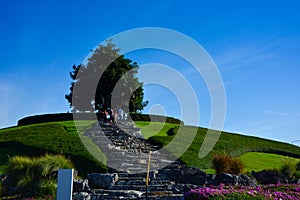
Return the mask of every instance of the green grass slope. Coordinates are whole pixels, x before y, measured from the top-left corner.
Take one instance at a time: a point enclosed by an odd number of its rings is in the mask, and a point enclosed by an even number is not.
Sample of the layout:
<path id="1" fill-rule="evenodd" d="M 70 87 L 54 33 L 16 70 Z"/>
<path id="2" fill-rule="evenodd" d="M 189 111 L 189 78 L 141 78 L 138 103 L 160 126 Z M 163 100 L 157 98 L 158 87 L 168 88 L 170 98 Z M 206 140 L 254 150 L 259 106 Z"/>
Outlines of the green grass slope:
<path id="1" fill-rule="evenodd" d="M 192 143 L 184 154 L 179 159 L 189 166 L 205 169 L 211 168 L 211 164 L 213 155 L 219 153 L 223 153 L 234 156 L 234 157 L 239 156 L 248 152 L 261 152 L 270 153 L 298 158 L 300 157 L 300 148 L 294 145 L 289 144 L 256 137 L 247 136 L 238 134 L 223 132 L 220 137 L 213 149 L 206 157 L 202 158 L 198 158 L 199 151 L 207 133 L 207 129 L 203 128 L 198 128 L 197 133 Z M 171 142 L 176 136 L 171 136 L 165 135 L 160 132 L 159 133 L 149 138 L 151 142 L 165 146 Z M 182 128 L 183 134 L 189 135 L 196 127 L 184 126 Z M 177 141 L 179 147 L 181 141 Z M 150 135 L 150 133 L 146 133 Z"/>
<path id="2" fill-rule="evenodd" d="M 36 156 L 43 155 L 46 153 L 59 154 L 63 154 L 72 160 L 77 170 L 83 175 L 88 172 L 102 172 L 106 169 L 105 165 L 96 160 L 85 148 L 80 139 L 73 121 L 64 121 L 60 122 L 53 122 L 38 124 L 15 127 L 0 130 L 0 174 L 4 171 L 5 164 L 9 156 L 19 155 Z M 223 132 L 213 149 L 205 158 L 198 158 L 200 148 L 207 133 L 207 129 L 188 126 L 182 126 L 183 135 L 189 136 L 192 131 L 196 129 L 197 133 L 192 143 L 184 154 L 179 159 L 188 165 L 203 169 L 211 169 L 212 156 L 217 153 L 225 153 L 234 156 L 241 156 L 242 161 L 246 162 L 246 170 L 257 170 L 271 168 L 277 168 L 281 157 L 277 155 L 288 156 L 298 158 L 300 157 L 300 148 L 290 144 L 259 138 L 230 133 Z M 175 133 L 179 124 L 155 122 L 144 122 L 139 121 L 135 124 L 142 129 L 142 134 L 152 142 L 158 144 L 165 146 L 171 142 L 175 143 L 175 147 L 181 148 L 182 141 L 176 141 L 175 136 L 166 133 Z M 94 121 L 83 120 L 76 123 L 80 128 L 81 132 L 91 128 Z M 97 146 L 91 142 L 90 138 L 83 138 L 86 144 L 90 144 L 89 147 L 97 151 L 101 159 L 105 161 L 105 157 Z M 256 154 L 246 154 L 249 152 L 260 152 L 277 154 L 272 162 L 272 156 Z M 264 163 L 259 164 L 258 160 L 266 160 L 271 159 Z M 257 165 L 248 165 L 252 163 Z"/>
<path id="3" fill-rule="evenodd" d="M 179 126 L 178 124 L 168 123 L 154 122 L 140 121 L 136 121 L 135 124 L 140 128 L 141 128 L 142 133 L 145 138 L 146 139 L 147 139 L 155 135 L 157 136 L 161 136 L 163 137 L 167 136 L 167 132 L 171 129 Z"/>
<path id="4" fill-rule="evenodd" d="M 38 156 L 43 155 L 46 153 L 55 154 L 62 154 L 70 158 L 81 175 L 83 175 L 87 172 L 96 172 L 105 171 L 106 167 L 91 156 L 82 143 L 77 132 L 73 121 L 67 121 L 65 122 L 53 122 L 31 125 L 9 128 L 0 130 L 0 172 L 4 170 L 5 166 L 4 166 L 9 157 L 16 155 Z M 91 128 L 92 121 L 86 121 L 82 120 L 78 125 L 85 129 Z"/>
<path id="5" fill-rule="evenodd" d="M 292 158 L 276 154 L 267 153 L 257 152 L 249 152 L 244 154 L 239 157 L 242 162 L 245 163 L 245 171 L 249 172 L 254 171 L 260 171 L 264 169 L 279 169 L 281 168 L 283 164 L 287 159 L 296 164 L 296 163 L 300 161 L 300 159 L 294 158 Z"/>

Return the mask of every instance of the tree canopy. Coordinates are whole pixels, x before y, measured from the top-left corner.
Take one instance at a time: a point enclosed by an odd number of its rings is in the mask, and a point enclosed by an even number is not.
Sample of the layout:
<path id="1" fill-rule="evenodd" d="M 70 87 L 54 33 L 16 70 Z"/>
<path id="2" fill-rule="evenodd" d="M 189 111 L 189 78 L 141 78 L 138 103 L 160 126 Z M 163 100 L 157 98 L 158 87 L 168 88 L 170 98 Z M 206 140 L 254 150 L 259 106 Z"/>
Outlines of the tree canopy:
<path id="1" fill-rule="evenodd" d="M 117 109 L 120 108 L 128 112 L 139 112 L 146 106 L 148 102 L 143 100 L 144 96 L 143 83 L 139 81 L 136 76 L 139 67 L 137 63 L 127 58 L 123 55 L 120 55 L 120 50 L 111 41 L 107 41 L 106 45 L 99 45 L 96 49 L 91 51 L 91 54 L 87 60 L 87 62 L 73 67 L 73 71 L 69 73 L 72 80 L 69 94 L 65 95 L 66 100 L 68 101 L 73 112 L 78 111 L 85 112 L 83 111 L 99 112 L 109 108 Z"/>

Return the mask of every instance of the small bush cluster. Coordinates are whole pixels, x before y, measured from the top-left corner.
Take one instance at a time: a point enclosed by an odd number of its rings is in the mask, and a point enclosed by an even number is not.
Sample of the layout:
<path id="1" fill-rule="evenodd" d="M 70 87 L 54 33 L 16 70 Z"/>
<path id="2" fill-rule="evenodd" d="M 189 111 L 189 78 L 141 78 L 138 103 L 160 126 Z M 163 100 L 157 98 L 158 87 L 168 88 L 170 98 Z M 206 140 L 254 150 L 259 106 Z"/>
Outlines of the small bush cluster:
<path id="1" fill-rule="evenodd" d="M 213 186 L 200 188 L 191 190 L 185 194 L 185 199 L 188 200 L 219 199 L 228 199 L 245 200 L 243 199 L 252 200 L 266 200 L 264 199 L 271 200 L 293 200 L 300 199 L 300 184 L 282 184 L 259 186 L 255 187 L 237 186 L 236 187 L 230 186 L 225 186 L 222 184 L 219 186 Z"/>
<path id="2" fill-rule="evenodd" d="M 29 196 L 37 196 L 42 197 L 48 195 L 56 196 L 56 185 L 57 174 L 57 170 L 65 168 L 73 168 L 73 165 L 70 160 L 61 155 L 47 155 L 41 157 L 34 158 L 23 156 L 17 156 L 13 157 L 8 160 L 8 165 L 7 172 L 9 180 L 3 187 L 5 191 L 5 187 L 16 187 L 16 194 L 20 194 L 24 197 Z"/>
<path id="3" fill-rule="evenodd" d="M 300 171 L 300 161 L 296 163 L 296 171 Z"/>
<path id="4" fill-rule="evenodd" d="M 241 174 L 243 171 L 245 166 L 244 165 L 238 158 L 234 158 L 230 156 L 226 155 L 217 154 L 213 156 L 213 166 L 216 171 L 217 174 L 224 173 L 236 174 L 237 175 Z"/>
<path id="5" fill-rule="evenodd" d="M 291 159 L 287 157 L 283 160 L 282 161 L 282 165 L 280 169 L 280 173 L 281 173 L 286 176 L 289 180 L 296 178 L 300 178 L 300 161 L 296 163 Z"/>
<path id="6" fill-rule="evenodd" d="M 296 179 L 300 179 L 300 161 L 296 163 L 296 170 L 295 174 L 294 174 Z"/>
<path id="7" fill-rule="evenodd" d="M 178 127 L 173 127 L 175 128 L 170 128 L 167 132 L 168 137 L 169 136 L 173 136 L 177 134 L 176 133 L 178 132 Z"/>

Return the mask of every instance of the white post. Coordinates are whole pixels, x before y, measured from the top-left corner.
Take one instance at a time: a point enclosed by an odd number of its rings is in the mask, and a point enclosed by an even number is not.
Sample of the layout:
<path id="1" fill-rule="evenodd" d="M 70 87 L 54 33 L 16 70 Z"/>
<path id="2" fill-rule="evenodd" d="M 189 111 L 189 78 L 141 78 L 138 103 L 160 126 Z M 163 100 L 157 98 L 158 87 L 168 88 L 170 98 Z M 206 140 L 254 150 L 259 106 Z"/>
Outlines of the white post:
<path id="1" fill-rule="evenodd" d="M 73 182 L 73 169 L 60 169 L 58 172 L 58 176 L 57 193 L 57 200 L 72 200 Z"/>

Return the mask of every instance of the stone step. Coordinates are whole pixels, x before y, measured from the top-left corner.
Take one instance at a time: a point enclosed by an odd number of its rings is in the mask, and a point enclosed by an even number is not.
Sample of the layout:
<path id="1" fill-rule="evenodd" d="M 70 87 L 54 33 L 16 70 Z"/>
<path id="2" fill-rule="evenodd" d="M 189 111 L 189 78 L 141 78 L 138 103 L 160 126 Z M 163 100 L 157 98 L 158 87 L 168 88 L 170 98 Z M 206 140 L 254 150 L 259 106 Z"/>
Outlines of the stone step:
<path id="1" fill-rule="evenodd" d="M 119 180 L 122 179 L 128 179 L 132 178 L 134 179 L 141 178 L 145 178 L 147 176 L 146 173 L 131 174 L 123 172 L 124 173 L 118 172 L 120 173 L 116 172 L 117 173 L 118 173 Z M 157 175 L 156 174 L 157 172 L 152 171 L 149 173 L 149 177 L 153 177 Z"/>
<path id="2" fill-rule="evenodd" d="M 164 179 L 162 180 L 157 180 L 155 177 L 152 181 L 150 178 L 149 184 L 153 185 L 151 184 L 155 185 L 160 184 L 166 184 L 170 185 L 171 184 L 176 184 L 172 181 Z"/>
<path id="3" fill-rule="evenodd" d="M 113 185 L 115 186 L 110 186 L 109 189 L 112 190 L 133 190 L 142 191 L 146 191 L 146 186 L 144 185 Z M 172 186 L 170 185 L 151 185 L 151 186 L 149 185 L 148 187 L 148 191 L 172 191 Z"/>
<path id="4" fill-rule="evenodd" d="M 125 199 L 131 199 L 148 200 L 184 200 L 184 196 L 182 195 L 172 195 L 168 196 L 148 196 L 148 198 L 144 197 L 134 198 L 136 197 L 130 197 L 132 198 L 126 197 L 127 198 Z M 115 200 L 120 199 L 124 200 L 125 198 L 123 197 L 114 197 L 107 195 L 101 195 L 95 196 L 97 195 L 92 195 L 90 199 L 93 200 Z"/>
<path id="5" fill-rule="evenodd" d="M 126 199 L 136 199 L 142 197 L 143 193 L 144 192 L 133 190 L 95 190 L 94 193 L 96 194 L 92 195 L 91 194 L 91 199 L 110 199 L 110 197 L 114 197 L 111 199 L 117 199 L 123 197 L 123 198 L 126 197 Z"/>
<path id="6" fill-rule="evenodd" d="M 135 180 L 131 180 L 129 181 L 119 181 L 115 183 L 115 185 L 120 186 L 136 185 L 145 185 L 145 181 L 144 180 L 140 181 L 141 180 L 133 181 Z"/>
<path id="7" fill-rule="evenodd" d="M 132 158 L 132 160 L 137 159 L 143 159 L 148 161 L 148 157 L 150 156 L 140 153 L 131 153 L 116 151 L 111 151 L 114 152 L 118 152 L 118 154 L 117 154 L 113 157 L 109 158 L 112 159 L 122 159 L 123 161 L 124 157 L 128 159 L 128 158 Z"/>
<path id="8" fill-rule="evenodd" d="M 141 174 L 143 173 L 139 174 L 134 174 L 122 173 L 118 173 L 118 175 L 119 179 L 123 177 L 129 177 L 133 178 L 140 177 L 146 177 L 146 174 L 145 173 Z"/>
<path id="9" fill-rule="evenodd" d="M 146 199 L 151 200 L 184 200 L 184 195 L 182 194 L 175 194 L 166 196 L 162 195 L 151 195 L 147 197 L 149 198 L 143 197 L 138 199 L 144 200 L 148 200 Z"/>
<path id="10" fill-rule="evenodd" d="M 128 161 L 125 163 L 122 162 L 122 160 L 118 161 L 119 160 L 114 160 L 112 161 L 108 160 L 107 163 L 109 166 L 113 166 L 121 168 L 142 169 L 144 169 L 141 171 L 146 171 L 148 167 L 146 164 L 143 164 L 137 163 L 133 161 Z M 150 171 L 156 170 L 158 166 L 157 164 L 153 163 L 151 164 L 150 165 Z"/>
<path id="11" fill-rule="evenodd" d="M 120 181 L 120 180 L 115 183 L 115 185 L 144 185 L 146 184 L 145 178 L 141 179 L 143 180 L 138 179 L 132 180 L 133 179 L 129 179 L 126 181 L 124 180 Z M 162 185 L 166 186 L 174 184 L 174 182 L 170 183 L 172 182 L 169 180 L 157 180 L 153 179 L 155 180 L 150 180 L 149 183 L 150 186 Z"/>
<path id="12" fill-rule="evenodd" d="M 120 191 L 118 196 L 113 195 L 115 194 L 113 193 L 101 194 L 96 194 L 90 195 L 90 198 L 88 199 L 95 200 L 109 200 L 126 199 L 130 199 L 149 200 L 184 200 L 184 195 L 182 194 L 169 194 L 166 192 L 165 191 L 165 195 L 153 194 L 149 193 L 147 198 L 146 199 L 146 194 L 144 194 L 138 197 L 133 193 L 132 196 L 128 195 L 127 193 L 123 193 L 123 195 Z M 114 193 L 116 194 L 118 193 Z"/>
<path id="13" fill-rule="evenodd" d="M 127 169 L 131 174 L 131 172 L 135 173 L 140 172 L 146 172 L 147 170 L 147 168 L 140 166 L 141 167 L 137 166 L 138 167 L 134 166 L 136 167 L 128 167 Z"/>
<path id="14" fill-rule="evenodd" d="M 110 156 L 109 159 L 112 160 L 121 160 L 125 162 L 127 161 L 125 160 L 133 161 L 137 161 L 142 164 L 148 164 L 148 159 L 149 159 L 148 155 L 147 155 L 140 153 L 129 153 L 124 151 L 117 151 L 113 150 L 107 152 L 110 153 L 114 156 Z M 160 163 L 160 165 L 163 163 L 160 158 L 152 158 L 154 159 L 150 159 L 150 164 L 153 163 L 158 164 L 156 163 Z M 172 163 L 170 160 L 170 162 L 163 164 L 166 165 L 166 166 L 169 165 L 173 166 L 178 165 L 180 164 Z"/>

